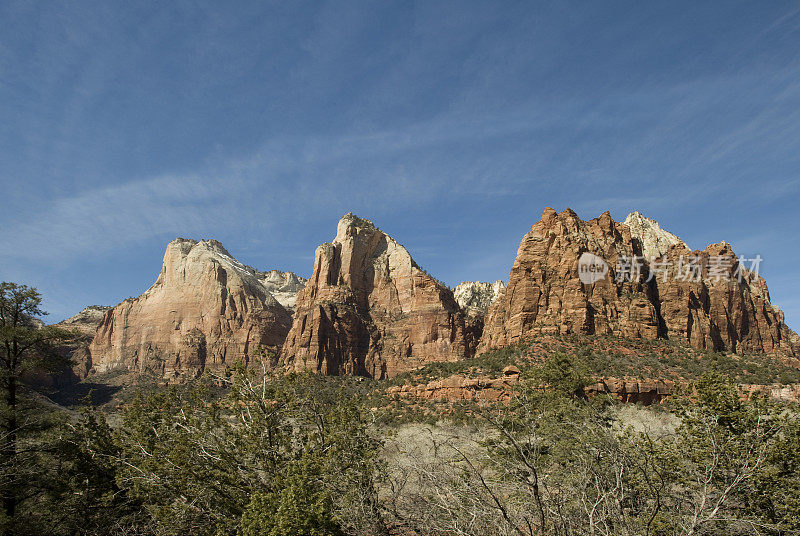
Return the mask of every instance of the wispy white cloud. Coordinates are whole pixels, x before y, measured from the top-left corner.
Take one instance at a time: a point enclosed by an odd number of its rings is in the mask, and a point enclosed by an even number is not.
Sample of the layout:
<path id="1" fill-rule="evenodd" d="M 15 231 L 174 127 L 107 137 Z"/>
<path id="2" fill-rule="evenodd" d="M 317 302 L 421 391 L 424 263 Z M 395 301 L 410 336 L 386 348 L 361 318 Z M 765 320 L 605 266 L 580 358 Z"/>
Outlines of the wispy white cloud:
<path id="1" fill-rule="evenodd" d="M 728 82 L 720 79 L 713 84 L 703 80 L 704 91 L 679 89 L 696 97 L 674 101 L 675 87 L 650 88 L 648 94 L 614 94 L 595 104 L 594 120 L 581 116 L 585 101 L 564 98 L 555 108 L 527 102 L 510 109 L 466 115 L 456 112 L 394 128 L 347 132 L 337 135 L 272 138 L 247 157 L 209 164 L 200 162 L 193 174 L 159 176 L 42 200 L 40 208 L 31 212 L 24 221 L 0 221 L 0 231 L 9 238 L 15 256 L 40 260 L 65 259 L 91 251 L 112 249 L 124 241 L 135 242 L 155 236 L 177 234 L 202 235 L 215 229 L 240 227 L 243 218 L 262 231 L 269 228 L 270 220 L 281 216 L 300 217 L 333 207 L 361 206 L 377 208 L 391 204 L 434 203 L 437 196 L 512 196 L 530 188 L 531 183 L 557 181 L 559 192 L 571 185 L 578 188 L 568 203 L 591 218 L 603 211 L 659 210 L 705 198 L 728 186 L 722 181 L 695 182 L 674 189 L 674 180 L 689 166 L 685 163 L 665 172 L 663 185 L 641 183 L 635 191 L 625 186 L 641 170 L 647 170 L 658 145 L 686 128 L 687 119 L 701 110 L 708 95 Z M 596 161 L 594 169 L 582 169 L 588 160 L 575 152 L 583 143 L 581 131 L 609 131 L 615 136 L 635 120 L 602 113 L 627 99 L 642 106 L 673 103 L 661 111 L 661 124 L 646 135 L 612 147 L 614 160 Z M 755 119 L 715 142 L 719 148 L 744 144 L 752 135 L 769 134 L 763 122 L 775 114 L 774 110 L 765 120 Z M 713 145 L 695 150 L 694 169 L 721 158 Z M 564 140 L 572 140 L 573 148 L 546 141 L 549 134 L 573 130 Z M 796 191 L 797 180 L 778 179 L 786 192 Z M 526 152 L 525 138 L 541 142 Z M 765 189 L 755 195 L 774 195 L 775 189 Z M 463 152 L 465 148 L 481 146 L 481 152 Z M 566 151 L 567 159 L 559 163 L 558 154 Z M 674 190 L 668 197 L 661 193 L 666 189 Z M 612 195 L 595 196 L 602 191 Z"/>
<path id="2" fill-rule="evenodd" d="M 700 22 L 719 18 L 701 6 L 679 6 L 674 21 L 668 8 L 656 18 L 644 7 L 610 17 L 605 6 L 568 10 L 551 8 L 459 6 L 426 3 L 394 9 L 376 5 L 330 3 L 277 9 L 259 4 L 223 11 L 208 7 L 170 5 L 144 10 L 61 5 L 45 11 L 14 0 L 0 4 L 0 19 L 29 21 L 0 34 L 0 112 L 14 128 L 0 133 L 1 192 L 13 201 L 0 216 L 0 269 L 9 273 L 113 253 L 131 244 L 152 244 L 177 235 L 202 237 L 225 235 L 251 251 L 280 244 L 284 260 L 307 256 L 337 216 L 348 210 L 362 211 L 383 227 L 407 229 L 421 256 L 439 268 L 439 277 L 506 277 L 521 230 L 533 223 L 545 205 L 570 206 L 589 218 L 609 209 L 618 218 L 637 208 L 689 242 L 735 238 L 791 218 L 786 202 L 800 195 L 796 172 L 800 150 L 800 51 L 787 44 L 797 35 L 798 9 L 769 8 L 759 24 L 737 19 L 719 26 L 725 35 L 706 31 Z M 495 235 L 459 241 L 460 252 L 443 234 L 475 235 L 491 226 Z M 730 223 L 754 206 L 760 212 L 738 228 Z M 284 245 L 302 230 L 308 243 Z M 597 26 L 599 10 L 614 22 Z"/>

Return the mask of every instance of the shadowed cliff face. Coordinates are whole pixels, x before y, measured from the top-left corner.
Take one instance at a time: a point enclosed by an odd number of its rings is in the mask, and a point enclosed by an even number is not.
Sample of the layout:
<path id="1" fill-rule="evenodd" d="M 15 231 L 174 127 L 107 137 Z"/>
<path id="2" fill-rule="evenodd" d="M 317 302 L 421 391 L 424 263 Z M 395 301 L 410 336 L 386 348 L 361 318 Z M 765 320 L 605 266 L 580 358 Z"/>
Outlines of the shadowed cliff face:
<path id="1" fill-rule="evenodd" d="M 278 349 L 291 325 L 291 316 L 269 293 L 259 279 L 262 274 L 236 261 L 218 242 L 176 239 L 167 246 L 161 273 L 154 285 L 139 297 L 126 300 L 105 314 L 90 347 L 93 369 L 100 372 L 118 369 L 153 372 L 168 377 L 194 377 L 207 368 L 218 369 L 241 360 L 249 361 L 258 347 Z"/>
<path id="2" fill-rule="evenodd" d="M 61 347 L 64 354 L 70 357 L 73 363 L 71 370 L 60 374 L 57 379 L 63 382 L 72 382 L 85 378 L 92 366 L 89 346 L 100 324 L 111 307 L 106 306 L 90 305 L 75 315 L 54 325 L 61 328 L 80 332 L 82 336 Z"/>
<path id="3" fill-rule="evenodd" d="M 569 209 L 559 213 L 548 207 L 520 244 L 505 293 L 489 308 L 480 349 L 505 346 L 528 336 L 543 333 L 578 333 L 650 338 L 667 337 L 701 348 L 739 352 L 779 353 L 791 356 L 799 354 L 797 336 L 783 323 L 783 314 L 770 304 L 768 291 L 763 279 L 744 270 L 737 278 L 738 259 L 726 243 L 710 245 L 703 251 L 692 251 L 678 238 L 637 214 L 629 216 L 630 225 L 613 221 L 608 212 L 593 220 L 582 221 Z M 579 259 L 587 252 L 604 259 L 608 266 L 607 276 L 587 284 L 579 278 Z M 645 257 L 644 247 L 655 259 L 641 260 L 641 277 L 618 277 L 626 258 Z M 696 263 L 697 278 L 678 277 L 686 271 L 681 263 L 690 259 Z M 727 266 L 723 274 L 713 264 Z"/>
<path id="4" fill-rule="evenodd" d="M 313 274 L 306 287 L 299 293 L 293 325 L 282 351 L 282 357 L 290 368 L 315 370 L 328 375 L 355 374 L 379 378 L 392 376 L 432 361 L 449 361 L 472 355 L 477 337 L 465 323 L 465 315 L 456 302 L 451 291 L 417 266 L 406 249 L 366 220 L 348 214 L 339 221 L 335 240 L 317 247 Z"/>

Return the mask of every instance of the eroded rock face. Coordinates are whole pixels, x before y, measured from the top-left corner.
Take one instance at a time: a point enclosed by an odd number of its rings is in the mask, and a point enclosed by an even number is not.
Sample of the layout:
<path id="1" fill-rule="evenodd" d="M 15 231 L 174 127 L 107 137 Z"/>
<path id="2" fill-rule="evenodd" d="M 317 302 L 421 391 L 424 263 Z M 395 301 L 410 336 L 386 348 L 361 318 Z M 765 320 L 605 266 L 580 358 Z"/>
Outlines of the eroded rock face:
<path id="1" fill-rule="evenodd" d="M 258 347 L 278 350 L 291 324 L 290 314 L 267 290 L 260 280 L 261 273 L 235 260 L 218 241 L 177 239 L 168 244 L 160 275 L 152 287 L 139 297 L 126 300 L 106 313 L 90 346 L 93 369 L 100 372 L 116 369 L 153 372 L 168 378 L 195 377 L 206 368 L 218 369 L 241 360 L 250 361 Z"/>
<path id="2" fill-rule="evenodd" d="M 740 266 L 738 258 L 728 243 L 710 244 L 704 251 L 692 251 L 685 247 L 673 246 L 661 260 L 669 263 L 668 275 L 656 278 L 660 313 L 668 337 L 702 349 L 731 351 L 737 353 L 765 353 L 792 356 L 800 355 L 797 335 L 786 326 L 782 311 L 771 304 L 766 282 L 761 277 L 749 272 L 746 265 Z M 695 280 L 678 277 L 682 259 L 685 268 L 690 259 L 697 264 L 700 277 Z"/>
<path id="3" fill-rule="evenodd" d="M 477 337 L 465 324 L 465 314 L 459 307 L 451 291 L 417 266 L 406 249 L 366 220 L 347 213 L 339 222 L 335 240 L 317 247 L 313 275 L 298 295 L 293 324 L 282 351 L 282 358 L 290 368 L 297 370 L 310 369 L 329 375 L 352 374 L 380 378 L 392 376 L 430 362 L 454 360 L 472 355 Z"/>
<path id="4" fill-rule="evenodd" d="M 651 338 L 658 337 L 659 327 L 657 311 L 653 304 L 650 287 L 638 281 L 616 282 L 615 266 L 620 256 L 642 255 L 640 243 L 632 239 L 630 230 L 626 225 L 614 222 L 608 212 L 585 223 L 569 208 L 560 214 L 549 208 L 544 211 L 541 219 L 522 240 L 511 271 L 507 290 L 489 309 L 480 348 L 502 347 L 534 334 L 559 333 L 602 334 Z M 586 251 L 608 262 L 608 274 L 594 284 L 585 285 L 578 277 L 578 260 Z"/>
<path id="5" fill-rule="evenodd" d="M 519 371 L 513 372 L 507 367 L 500 378 L 487 377 L 467 378 L 457 375 L 416 385 L 410 384 L 389 387 L 385 392 L 392 397 L 450 401 L 467 400 L 493 402 L 504 402 L 518 395 L 514 388 L 519 381 Z M 671 380 L 604 377 L 585 387 L 584 391 L 589 397 L 601 394 L 611 394 L 624 403 L 648 405 L 659 404 L 679 392 L 690 387 L 688 382 L 677 383 Z M 741 399 L 748 399 L 765 396 L 772 400 L 784 402 L 797 402 L 800 397 L 800 384 L 778 384 L 770 385 L 748 384 L 738 384 L 738 388 Z M 541 385 L 537 389 L 545 389 Z"/>
<path id="6" fill-rule="evenodd" d="M 77 314 L 58 323 L 56 325 L 64 329 L 77 330 L 84 334 L 93 336 L 108 310 L 113 308 L 109 306 L 105 306 L 91 305 L 86 307 Z"/>
<path id="7" fill-rule="evenodd" d="M 512 268 L 507 291 L 489 308 L 480 349 L 505 346 L 528 336 L 544 333 L 578 333 L 650 338 L 667 337 L 699 348 L 737 352 L 763 352 L 796 356 L 800 351 L 796 335 L 784 324 L 782 311 L 771 305 L 765 281 L 745 271 L 741 279 L 735 276 L 740 265 L 728 243 L 714 244 L 702 251 L 691 251 L 680 239 L 660 229 L 656 223 L 640 216 L 629 215 L 635 231 L 627 224 L 614 222 L 607 212 L 595 219 L 584 222 L 569 208 L 561 213 L 548 208 L 522 241 Z M 579 276 L 579 259 L 588 252 L 607 261 L 608 271 L 604 277 L 587 285 Z M 640 259 L 641 277 L 617 279 L 617 271 L 623 258 L 645 257 L 644 246 L 658 258 L 651 263 Z M 678 277 L 679 272 L 686 273 L 686 263 L 692 257 L 699 267 L 696 280 Z M 711 264 L 726 263 L 727 267 L 722 272 Z"/>
<path id="8" fill-rule="evenodd" d="M 491 304 L 505 291 L 506 285 L 502 280 L 498 280 L 493 283 L 485 282 L 473 282 L 469 281 L 460 283 L 454 290 L 454 297 L 461 308 L 470 315 L 482 317 L 486 315 Z"/>

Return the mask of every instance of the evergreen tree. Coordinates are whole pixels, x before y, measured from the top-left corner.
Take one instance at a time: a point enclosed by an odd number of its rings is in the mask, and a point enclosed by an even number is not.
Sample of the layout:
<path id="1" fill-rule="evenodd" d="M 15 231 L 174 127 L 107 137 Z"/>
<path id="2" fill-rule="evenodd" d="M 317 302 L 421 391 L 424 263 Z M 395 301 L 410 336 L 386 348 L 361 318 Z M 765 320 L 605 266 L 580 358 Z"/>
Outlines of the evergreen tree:
<path id="1" fill-rule="evenodd" d="M 23 390 L 26 378 L 38 374 L 45 374 L 62 370 L 68 363 L 56 350 L 56 345 L 73 337 L 71 333 L 54 327 L 44 326 L 36 318 L 47 314 L 40 308 L 41 297 L 35 288 L 3 281 L 0 285 L 0 434 L 0 497 L 2 501 L 2 534 L 9 536 L 20 533 L 22 529 L 18 521 L 20 504 L 36 495 L 38 479 L 34 477 L 41 468 L 36 461 L 41 452 L 36 436 L 47 419 L 39 418 L 41 411 L 35 411 L 35 405 Z"/>

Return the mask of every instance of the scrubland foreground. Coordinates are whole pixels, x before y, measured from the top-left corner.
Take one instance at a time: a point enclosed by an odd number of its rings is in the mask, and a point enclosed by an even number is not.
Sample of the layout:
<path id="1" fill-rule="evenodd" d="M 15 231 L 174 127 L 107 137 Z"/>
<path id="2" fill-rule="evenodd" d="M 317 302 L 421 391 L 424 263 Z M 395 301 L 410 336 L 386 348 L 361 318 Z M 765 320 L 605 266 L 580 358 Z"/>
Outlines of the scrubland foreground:
<path id="1" fill-rule="evenodd" d="M 387 383 L 348 377 L 327 377 L 307 373 L 270 376 L 253 369 L 237 368 L 187 384 L 136 394 L 111 415 L 89 406 L 65 411 L 31 395 L 17 410 L 22 420 L 16 454 L 0 467 L 5 499 L 12 489 L 16 502 L 13 514 L 2 519 L 5 534 L 300 535 L 372 534 L 631 534 L 796 534 L 800 529 L 800 419 L 794 403 L 779 403 L 757 395 L 746 398 L 724 374 L 711 369 L 687 384 L 686 391 L 652 407 L 623 404 L 610 395 L 586 396 L 585 389 L 592 381 L 586 355 L 556 351 L 526 368 L 504 402 L 480 400 L 444 401 L 423 411 L 412 402 L 387 392 Z M 507 351 L 502 355 L 485 354 L 482 361 L 489 364 L 513 354 Z"/>

